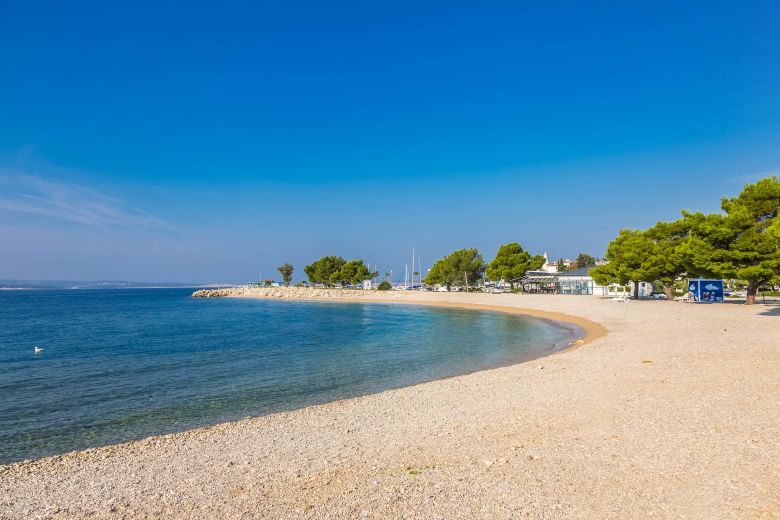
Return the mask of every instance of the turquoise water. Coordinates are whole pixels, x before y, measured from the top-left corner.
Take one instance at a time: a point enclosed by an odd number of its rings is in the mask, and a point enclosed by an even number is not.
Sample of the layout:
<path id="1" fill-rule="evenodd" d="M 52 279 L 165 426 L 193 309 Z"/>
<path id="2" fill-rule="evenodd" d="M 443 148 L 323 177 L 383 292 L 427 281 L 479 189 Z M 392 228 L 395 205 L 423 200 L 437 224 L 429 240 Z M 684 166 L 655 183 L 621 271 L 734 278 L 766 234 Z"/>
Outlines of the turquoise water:
<path id="1" fill-rule="evenodd" d="M 0 291 L 0 464 L 118 442 L 346 398 L 543 356 L 571 341 L 581 331 L 549 321 L 490 312 L 398 305 L 294 302 L 264 300 L 191 298 L 189 289 L 142 289 L 134 290 Z M 45 350 L 35 355 L 35 345 Z"/>

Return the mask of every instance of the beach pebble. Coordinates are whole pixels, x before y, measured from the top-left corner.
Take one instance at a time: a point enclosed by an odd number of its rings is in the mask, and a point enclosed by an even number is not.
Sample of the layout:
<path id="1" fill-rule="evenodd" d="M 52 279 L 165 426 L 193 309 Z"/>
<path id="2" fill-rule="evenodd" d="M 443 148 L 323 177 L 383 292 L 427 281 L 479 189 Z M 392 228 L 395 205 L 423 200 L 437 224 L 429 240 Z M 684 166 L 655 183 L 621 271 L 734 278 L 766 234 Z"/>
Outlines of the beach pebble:
<path id="1" fill-rule="evenodd" d="M 610 324 L 610 332 L 590 347 L 550 357 L 556 368 L 542 379 L 528 378 L 529 362 L 342 401 L 174 434 L 155 447 L 155 440 L 130 441 L 119 446 L 0 466 L 0 518 L 35 518 L 44 511 L 42 501 L 63 508 L 57 517 L 68 518 L 349 518 L 548 518 L 609 517 L 619 510 L 622 518 L 676 518 L 689 511 L 701 518 L 733 518 L 775 505 L 765 492 L 776 488 L 775 458 L 770 428 L 777 400 L 765 390 L 778 384 L 776 323 L 762 306 L 667 306 L 641 303 L 618 308 L 595 297 L 576 296 L 524 295 L 514 304 L 577 314 Z M 733 341 L 711 332 L 726 325 L 743 328 L 746 340 L 737 351 Z M 636 367 L 637 359 L 663 371 L 663 379 L 649 378 L 650 366 Z M 223 471 L 232 459 L 234 468 L 250 461 L 243 471 Z M 491 303 L 493 295 L 468 296 L 478 302 Z M 466 296 L 447 294 L 438 298 L 466 300 Z M 418 295 L 400 293 L 385 297 L 413 298 Z M 537 371 L 546 368 L 537 358 Z M 612 431 L 621 435 L 609 442 Z"/>

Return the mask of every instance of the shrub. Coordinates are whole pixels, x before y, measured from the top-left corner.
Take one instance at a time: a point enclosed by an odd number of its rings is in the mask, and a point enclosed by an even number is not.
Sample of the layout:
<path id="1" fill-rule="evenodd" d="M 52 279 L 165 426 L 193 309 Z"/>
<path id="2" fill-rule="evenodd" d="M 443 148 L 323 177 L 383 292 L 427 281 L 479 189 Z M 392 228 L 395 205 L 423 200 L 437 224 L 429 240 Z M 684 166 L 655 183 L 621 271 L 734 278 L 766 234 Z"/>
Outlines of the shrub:
<path id="1" fill-rule="evenodd" d="M 385 280 L 380 283 L 378 287 L 378 290 L 383 291 L 391 290 L 392 288 L 392 284 L 388 281 Z"/>

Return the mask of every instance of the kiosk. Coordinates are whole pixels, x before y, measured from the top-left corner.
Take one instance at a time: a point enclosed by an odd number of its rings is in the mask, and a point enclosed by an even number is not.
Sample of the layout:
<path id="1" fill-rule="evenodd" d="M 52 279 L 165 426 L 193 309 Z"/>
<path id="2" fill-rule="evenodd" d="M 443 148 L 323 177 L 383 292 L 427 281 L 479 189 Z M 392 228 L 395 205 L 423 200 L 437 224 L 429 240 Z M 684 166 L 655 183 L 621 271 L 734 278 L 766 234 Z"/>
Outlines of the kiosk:
<path id="1" fill-rule="evenodd" d="M 692 294 L 695 302 L 710 302 L 712 303 L 724 301 L 724 287 L 723 280 L 709 279 L 688 279 L 688 292 Z"/>

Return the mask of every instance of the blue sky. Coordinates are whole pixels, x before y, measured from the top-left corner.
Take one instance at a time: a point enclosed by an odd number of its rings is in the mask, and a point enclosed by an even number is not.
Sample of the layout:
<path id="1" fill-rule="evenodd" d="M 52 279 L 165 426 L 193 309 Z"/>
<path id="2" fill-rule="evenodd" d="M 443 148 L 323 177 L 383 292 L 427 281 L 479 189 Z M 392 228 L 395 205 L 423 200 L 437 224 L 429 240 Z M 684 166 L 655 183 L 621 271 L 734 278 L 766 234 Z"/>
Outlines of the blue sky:
<path id="1" fill-rule="evenodd" d="M 401 272 L 413 246 L 426 264 L 456 248 L 477 246 L 489 261 L 501 243 L 518 240 L 528 250 L 573 257 L 582 252 L 600 255 L 620 227 L 644 227 L 688 209 L 716 211 L 721 196 L 737 194 L 744 183 L 780 170 L 780 13 L 777 2 L 624 3 L 379 2 L 175 3 L 36 2 L 0 0 L 0 278 L 119 279 L 170 281 L 247 281 L 287 260 L 299 268 L 325 253 L 366 259 L 383 271 Z"/>

